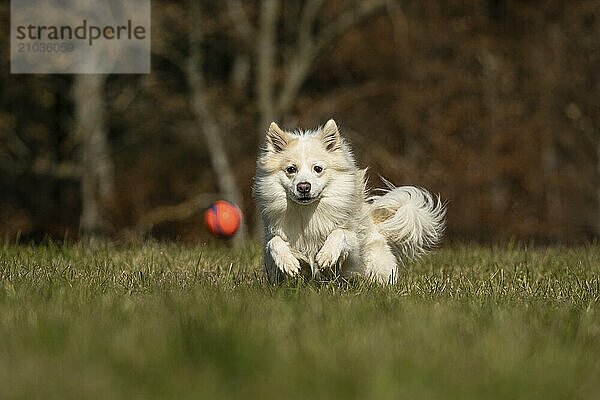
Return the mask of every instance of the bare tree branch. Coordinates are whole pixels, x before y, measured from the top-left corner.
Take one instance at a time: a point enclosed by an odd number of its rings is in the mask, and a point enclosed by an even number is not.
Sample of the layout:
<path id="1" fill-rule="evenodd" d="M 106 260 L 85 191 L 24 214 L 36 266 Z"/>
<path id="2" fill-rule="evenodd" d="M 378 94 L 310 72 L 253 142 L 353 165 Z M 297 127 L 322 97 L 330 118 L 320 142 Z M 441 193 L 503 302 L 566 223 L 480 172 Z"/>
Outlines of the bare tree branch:
<path id="1" fill-rule="evenodd" d="M 243 3 L 239 0 L 226 0 L 226 6 L 229 16 L 233 23 L 234 28 L 237 32 L 241 40 L 247 44 L 252 43 L 251 41 L 255 34 L 254 29 L 251 24 L 249 19 L 244 9 Z"/>
<path id="2" fill-rule="evenodd" d="M 242 1 L 238 0 L 226 0 L 226 6 L 228 15 L 237 34 L 237 37 L 243 46 L 239 47 L 235 57 L 231 74 L 231 79 L 233 91 L 235 95 L 239 95 L 246 87 L 249 79 L 251 63 L 252 47 L 254 43 L 255 29 L 252 25 L 244 8 Z"/>
<path id="3" fill-rule="evenodd" d="M 139 218 L 136 228 L 137 232 L 143 234 L 148 232 L 155 226 L 163 223 L 184 220 L 199 212 L 200 209 L 218 198 L 218 193 L 202 193 L 182 202 L 177 204 L 156 207 Z"/>
<path id="4" fill-rule="evenodd" d="M 307 76 L 316 54 L 311 47 L 307 50 L 302 50 L 305 48 L 300 48 L 298 53 L 302 55 L 302 57 L 294 57 L 295 62 L 289 64 L 286 79 L 280 92 L 278 98 L 276 105 L 276 110 L 275 114 L 279 116 L 287 113 L 293 105 L 298 95 L 298 93 Z M 266 123 L 262 125 L 266 127 Z"/>
<path id="5" fill-rule="evenodd" d="M 31 149 L 27 145 L 15 132 L 13 128 L 8 129 L 3 129 L 0 133 L 0 139 L 2 139 L 1 143 L 4 145 L 0 147 L 0 149 L 4 153 L 11 153 L 15 155 L 20 158 L 25 158 L 31 154 Z"/>
<path id="6" fill-rule="evenodd" d="M 312 102 L 307 110 L 303 110 L 306 114 L 311 115 L 318 119 L 324 119 L 330 117 L 335 111 L 339 112 L 343 110 L 350 109 L 360 103 L 371 97 L 375 97 L 384 95 L 390 92 L 392 88 L 388 82 L 373 81 L 369 81 L 364 83 L 341 88 L 331 91 L 325 98 Z"/>
<path id="7" fill-rule="evenodd" d="M 359 5 L 344 12 L 333 21 L 329 23 L 319 32 L 314 36 L 312 32 L 319 10 L 322 5 L 322 0 L 313 0 L 308 2 L 304 9 L 299 27 L 298 39 L 296 45 L 295 56 L 288 62 L 286 79 L 279 94 L 275 109 L 275 115 L 281 115 L 287 113 L 293 105 L 300 89 L 308 74 L 315 59 L 322 50 L 354 26 L 368 18 L 385 9 L 388 0 L 374 0 L 366 2 L 359 2 Z M 267 120 L 262 126 L 266 126 Z"/>
<path id="8" fill-rule="evenodd" d="M 186 57 L 182 54 L 176 50 L 171 47 L 165 46 L 152 46 L 152 53 L 158 56 L 167 60 L 184 73 L 187 67 L 186 62 Z"/>
<path id="9" fill-rule="evenodd" d="M 292 106 L 296 98 L 300 88 L 308 73 L 317 52 L 314 46 L 314 40 L 312 32 L 320 10 L 325 0 L 309 0 L 305 6 L 302 13 L 298 29 L 298 37 L 291 61 L 287 63 L 287 77 L 279 94 L 275 107 L 275 115 L 279 116 L 286 113 Z"/>
<path id="10" fill-rule="evenodd" d="M 82 176 L 82 170 L 81 166 L 68 162 L 63 162 L 57 163 L 49 161 L 35 160 L 31 167 L 32 172 L 39 175 L 44 175 L 52 177 L 56 179 L 73 180 L 80 180 Z"/>
<path id="11" fill-rule="evenodd" d="M 409 25 L 408 20 L 399 2 L 395 0 L 387 0 L 386 4 L 388 17 L 392 28 L 393 33 L 394 47 L 397 51 L 405 46 L 409 30 Z"/>
<path id="12" fill-rule="evenodd" d="M 51 160 L 41 159 L 36 159 L 31 162 L 23 163 L 8 157 L 0 157 L 0 170 L 12 176 L 17 176 L 23 174 L 33 174 L 57 180 L 68 180 L 79 181 L 82 176 L 82 170 L 81 165 L 69 162 L 60 162 L 58 163 Z"/>
<path id="13" fill-rule="evenodd" d="M 305 5 L 302 14 L 300 18 L 300 22 L 298 28 L 299 43 L 304 43 L 312 41 L 312 32 L 313 28 L 318 16 L 318 14 L 324 4 L 325 0 L 308 0 Z"/>
<path id="14" fill-rule="evenodd" d="M 260 124 L 261 127 L 266 127 L 271 120 L 274 119 L 276 114 L 274 100 L 274 73 L 276 42 L 276 24 L 280 6 L 279 0 L 262 0 L 260 8 L 260 12 L 258 38 L 256 46 L 257 78 L 257 89 L 258 103 L 261 117 Z"/>
<path id="15" fill-rule="evenodd" d="M 387 0 L 373 0 L 371 1 L 361 1 L 357 7 L 354 7 L 343 13 L 332 22 L 325 26 L 315 39 L 315 47 L 316 51 L 320 51 L 354 26 L 361 22 L 385 9 Z"/>

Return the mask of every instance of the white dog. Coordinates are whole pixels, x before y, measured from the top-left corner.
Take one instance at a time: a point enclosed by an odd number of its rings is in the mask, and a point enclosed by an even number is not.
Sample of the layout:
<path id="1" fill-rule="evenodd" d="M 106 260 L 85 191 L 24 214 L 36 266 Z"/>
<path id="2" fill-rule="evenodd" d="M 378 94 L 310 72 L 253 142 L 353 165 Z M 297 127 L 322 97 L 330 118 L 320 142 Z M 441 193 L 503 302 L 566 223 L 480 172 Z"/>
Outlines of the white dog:
<path id="1" fill-rule="evenodd" d="M 366 170 L 357 168 L 351 149 L 341 136 L 335 121 L 329 120 L 324 126 L 315 130 L 286 132 L 272 122 L 266 136 L 266 144 L 258 158 L 254 189 L 255 197 L 265 227 L 264 269 L 270 282 L 280 282 L 286 277 L 295 277 L 302 274 L 316 278 L 324 276 L 363 276 L 381 283 L 394 283 L 397 278 L 397 264 L 404 259 L 417 257 L 440 241 L 444 229 L 446 209 L 438 197 L 434 199 L 426 190 L 411 186 L 395 187 L 387 182 L 389 187 L 382 196 L 369 196 L 366 187 Z"/>

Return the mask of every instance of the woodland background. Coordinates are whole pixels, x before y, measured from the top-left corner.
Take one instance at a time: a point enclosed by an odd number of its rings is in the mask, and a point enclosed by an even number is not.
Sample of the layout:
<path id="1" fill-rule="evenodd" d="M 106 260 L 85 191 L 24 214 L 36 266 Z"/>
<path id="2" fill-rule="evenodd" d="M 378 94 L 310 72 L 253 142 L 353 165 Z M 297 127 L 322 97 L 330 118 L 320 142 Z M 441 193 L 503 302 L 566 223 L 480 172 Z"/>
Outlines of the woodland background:
<path id="1" fill-rule="evenodd" d="M 202 223 L 202 210 L 213 200 L 224 197 L 240 204 L 245 213 L 245 236 L 255 236 L 256 221 L 251 191 L 256 153 L 269 122 L 273 120 L 285 127 L 314 127 L 333 117 L 354 146 L 360 166 L 370 166 L 371 185 L 381 185 L 379 174 L 395 183 L 423 185 L 449 201 L 447 238 L 451 241 L 498 243 L 510 240 L 572 244 L 595 240 L 600 234 L 600 2 L 596 0 L 569 1 L 451 0 L 442 2 L 430 0 L 184 1 L 152 1 L 152 73 L 147 75 L 11 75 L 9 67 L 9 1 L 0 2 L 0 222 L 0 238 L 38 241 L 48 237 L 55 239 L 103 236 L 119 240 L 148 237 L 194 242 L 211 240 Z"/>

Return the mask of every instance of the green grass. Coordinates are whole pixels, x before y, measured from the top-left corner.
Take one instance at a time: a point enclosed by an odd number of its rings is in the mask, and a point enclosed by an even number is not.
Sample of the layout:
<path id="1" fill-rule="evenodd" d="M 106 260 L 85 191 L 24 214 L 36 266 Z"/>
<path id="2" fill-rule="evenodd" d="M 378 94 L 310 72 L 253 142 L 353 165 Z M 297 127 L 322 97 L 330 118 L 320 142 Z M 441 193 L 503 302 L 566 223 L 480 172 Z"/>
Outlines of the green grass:
<path id="1" fill-rule="evenodd" d="M 32 247 L 0 244 L 0 398 L 82 399 L 163 398 L 183 399 L 210 398 L 304 399 L 308 398 L 407 399 L 456 398 L 549 399 L 598 398 L 600 394 L 600 246 L 549 249 L 450 247 L 401 269 L 398 285 L 383 288 L 362 283 L 320 285 L 301 281 L 276 287 L 266 284 L 260 270 L 260 251 L 254 246 L 237 252 L 222 248 L 150 243 L 142 246 L 86 248 L 78 245 Z"/>

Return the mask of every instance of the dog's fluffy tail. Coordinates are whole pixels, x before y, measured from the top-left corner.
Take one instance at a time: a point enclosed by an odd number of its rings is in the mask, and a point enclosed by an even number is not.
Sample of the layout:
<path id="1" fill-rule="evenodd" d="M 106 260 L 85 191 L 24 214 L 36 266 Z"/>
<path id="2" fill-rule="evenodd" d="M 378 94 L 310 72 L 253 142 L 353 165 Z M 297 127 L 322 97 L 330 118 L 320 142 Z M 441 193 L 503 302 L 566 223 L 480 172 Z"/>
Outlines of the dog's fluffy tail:
<path id="1" fill-rule="evenodd" d="M 418 257 L 441 241 L 445 227 L 446 206 L 441 200 L 439 196 L 435 197 L 424 189 L 412 186 L 396 187 L 387 181 L 388 188 L 383 195 L 370 197 L 371 216 L 379 231 L 385 238 L 399 260 Z"/>

